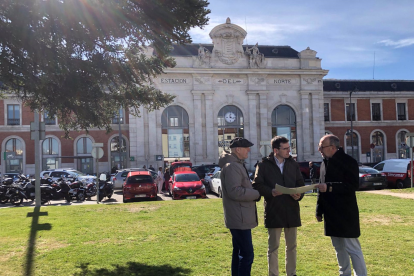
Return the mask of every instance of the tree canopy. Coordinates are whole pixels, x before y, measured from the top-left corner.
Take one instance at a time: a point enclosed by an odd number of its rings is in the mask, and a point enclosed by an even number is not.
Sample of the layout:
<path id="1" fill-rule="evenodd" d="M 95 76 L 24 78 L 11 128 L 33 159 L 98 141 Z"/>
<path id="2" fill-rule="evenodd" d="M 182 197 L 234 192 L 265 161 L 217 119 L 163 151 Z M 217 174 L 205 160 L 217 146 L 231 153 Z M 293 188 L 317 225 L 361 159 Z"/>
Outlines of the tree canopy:
<path id="1" fill-rule="evenodd" d="M 187 31 L 194 27 L 202 27 L 208 23 L 208 2 L 203 0 L 17 0 L 0 0 L 0 79 L 6 89 L 34 111 L 46 111 L 50 117 L 57 116 L 60 126 L 68 134 L 69 130 L 89 129 L 95 127 L 111 131 L 111 120 L 120 107 L 128 109 L 135 115 L 139 115 L 139 107 L 143 106 L 151 111 L 167 105 L 173 100 L 173 96 L 162 92 L 151 85 L 154 77 L 162 73 L 165 68 L 175 66 L 174 59 L 168 56 L 172 43 L 190 43 L 191 39 Z M 153 48 L 155 54 L 151 55 L 146 54 L 147 45 Z"/>

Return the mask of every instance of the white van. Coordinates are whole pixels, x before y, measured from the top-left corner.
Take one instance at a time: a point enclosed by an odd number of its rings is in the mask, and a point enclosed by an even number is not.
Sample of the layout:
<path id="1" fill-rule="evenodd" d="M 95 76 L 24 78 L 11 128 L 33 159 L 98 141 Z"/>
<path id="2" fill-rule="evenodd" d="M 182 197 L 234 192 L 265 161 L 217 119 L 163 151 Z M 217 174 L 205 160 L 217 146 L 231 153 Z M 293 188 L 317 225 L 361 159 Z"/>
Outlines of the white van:
<path id="1" fill-rule="evenodd" d="M 410 165 L 411 159 L 389 159 L 381 162 L 374 166 L 373 168 L 385 174 L 389 185 L 389 187 L 393 187 L 401 189 L 407 187 L 411 187 L 411 176 Z"/>

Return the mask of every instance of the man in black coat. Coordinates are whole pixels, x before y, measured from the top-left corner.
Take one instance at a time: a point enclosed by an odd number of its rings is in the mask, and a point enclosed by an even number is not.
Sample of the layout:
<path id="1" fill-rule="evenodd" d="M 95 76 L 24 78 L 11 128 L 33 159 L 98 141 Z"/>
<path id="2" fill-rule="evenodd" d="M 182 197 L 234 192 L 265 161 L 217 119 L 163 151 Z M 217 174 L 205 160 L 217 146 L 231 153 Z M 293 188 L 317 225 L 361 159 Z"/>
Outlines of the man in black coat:
<path id="1" fill-rule="evenodd" d="M 351 276 L 351 269 L 350 258 L 351 258 L 355 276 L 367 276 L 367 271 L 361 247 L 358 238 L 360 234 L 359 213 L 355 191 L 359 189 L 359 173 L 358 164 L 356 160 L 344 152 L 340 145 L 338 137 L 333 135 L 326 135 L 320 139 L 318 148 L 325 162 L 321 163 L 319 191 L 316 210 L 316 218 L 320 223 L 324 218 L 325 235 L 331 237 L 332 243 L 335 249 L 339 266 L 340 275 L 347 276 Z"/>
<path id="2" fill-rule="evenodd" d="M 256 167 L 255 177 L 253 181 L 253 188 L 259 191 L 260 195 L 264 196 L 264 219 L 265 227 L 268 228 L 268 268 L 269 276 L 279 276 L 278 261 L 278 250 L 282 231 L 284 231 L 286 244 L 286 272 L 288 276 L 292 276 L 296 275 L 296 269 L 297 227 L 301 226 L 299 201 L 303 198 L 303 194 L 282 194 L 275 190 L 275 183 L 288 188 L 294 188 L 304 186 L 304 181 L 298 164 L 290 155 L 289 139 L 279 136 L 275 136 L 271 141 L 273 152 L 260 163 Z"/>

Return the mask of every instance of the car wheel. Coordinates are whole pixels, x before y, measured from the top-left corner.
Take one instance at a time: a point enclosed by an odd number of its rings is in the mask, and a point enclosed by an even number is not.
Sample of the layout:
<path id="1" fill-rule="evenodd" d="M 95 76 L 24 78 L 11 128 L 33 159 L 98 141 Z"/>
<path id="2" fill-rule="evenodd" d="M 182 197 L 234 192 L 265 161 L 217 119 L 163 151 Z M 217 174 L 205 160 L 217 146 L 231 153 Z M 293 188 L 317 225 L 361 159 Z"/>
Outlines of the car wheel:
<path id="1" fill-rule="evenodd" d="M 401 180 L 397 180 L 396 185 L 397 188 L 399 189 L 403 189 L 404 188 L 404 184 Z"/>
<path id="2" fill-rule="evenodd" d="M 127 203 L 128 202 L 125 198 L 123 194 L 123 203 Z"/>
<path id="3" fill-rule="evenodd" d="M 218 189 L 218 197 L 221 198 L 222 198 L 222 191 L 220 186 Z"/>

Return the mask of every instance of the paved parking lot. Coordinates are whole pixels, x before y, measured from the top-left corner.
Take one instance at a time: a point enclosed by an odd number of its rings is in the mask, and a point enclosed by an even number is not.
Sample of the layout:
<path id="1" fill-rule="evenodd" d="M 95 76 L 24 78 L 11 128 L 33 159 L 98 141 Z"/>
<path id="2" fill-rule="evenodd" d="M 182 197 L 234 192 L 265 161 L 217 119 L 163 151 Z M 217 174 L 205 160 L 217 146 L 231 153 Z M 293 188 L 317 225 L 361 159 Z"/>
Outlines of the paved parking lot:
<path id="1" fill-rule="evenodd" d="M 41 206 L 54 206 L 75 205 L 73 206 L 80 205 L 93 204 L 97 204 L 96 197 L 96 196 L 90 200 L 86 200 L 82 202 L 81 201 L 77 201 L 75 200 L 70 202 L 66 202 L 66 200 L 53 200 L 49 203 Z M 115 190 L 114 195 L 110 198 L 112 199 L 104 198 L 101 203 L 104 204 L 123 204 L 122 195 L 122 191 L 120 190 Z M 165 194 L 158 195 L 157 200 L 158 201 L 168 200 L 172 200 L 168 193 L 163 193 Z M 33 201 L 28 201 L 24 200 L 20 207 L 25 206 L 35 206 L 35 202 Z M 4 204 L 0 204 L 0 208 L 3 208 L 16 207 L 8 203 Z M 218 198 L 218 196 L 214 194 L 208 194 L 207 197 L 210 198 Z M 140 201 L 147 201 L 147 199 L 143 199 Z"/>

